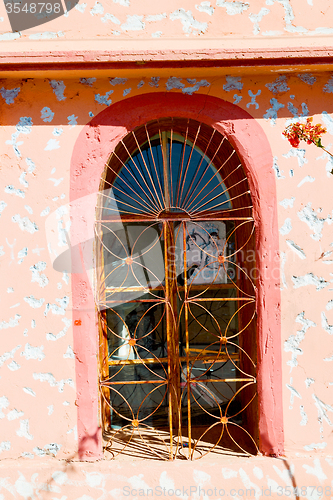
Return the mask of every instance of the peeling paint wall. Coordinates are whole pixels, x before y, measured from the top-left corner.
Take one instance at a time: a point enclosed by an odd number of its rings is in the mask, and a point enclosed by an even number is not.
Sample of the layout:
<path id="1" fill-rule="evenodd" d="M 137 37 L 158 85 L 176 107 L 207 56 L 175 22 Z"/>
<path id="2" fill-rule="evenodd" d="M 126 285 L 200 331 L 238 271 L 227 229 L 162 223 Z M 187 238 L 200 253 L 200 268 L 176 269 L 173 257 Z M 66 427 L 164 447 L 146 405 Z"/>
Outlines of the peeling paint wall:
<path id="1" fill-rule="evenodd" d="M 61 71 L 30 77 L 3 78 L 0 82 L 1 129 L 0 210 L 0 439 L 0 500 L 9 498 L 76 500 L 172 496 L 197 499 L 230 496 L 236 498 L 289 496 L 286 488 L 300 487 L 298 497 L 316 499 L 333 496 L 332 470 L 333 461 L 333 261 L 332 158 L 322 150 L 302 142 L 298 149 L 292 148 L 281 133 L 288 124 L 311 115 L 328 129 L 322 140 L 326 148 L 333 153 L 333 75 L 328 72 L 295 71 L 291 66 L 284 71 L 272 68 L 254 71 L 210 68 L 167 69 L 153 70 L 139 64 L 127 70 L 82 71 L 78 76 L 61 76 Z M 57 270 L 54 261 L 67 247 L 71 226 L 67 211 L 70 200 L 70 166 L 74 146 L 82 129 L 105 108 L 134 96 L 152 93 L 180 93 L 189 103 L 195 94 L 209 95 L 231 102 L 251 114 L 266 134 L 272 150 L 272 170 L 276 181 L 280 255 L 274 256 L 281 294 L 283 409 L 286 458 L 275 459 L 259 456 L 250 459 L 212 456 L 195 463 L 151 463 L 128 460 L 90 463 L 78 462 L 76 378 L 73 329 L 80 324 L 74 318 L 70 273 Z M 158 51 L 163 60 L 163 50 L 181 49 L 188 59 L 191 49 L 211 49 L 253 47 L 265 53 L 266 47 L 324 47 L 333 31 L 330 0 L 232 0 L 149 2 L 145 0 L 82 0 L 64 16 L 37 27 L 12 34 L 3 3 L 0 7 L 0 46 L 11 55 L 38 52 L 44 57 L 65 51 L 115 50 L 121 56 L 123 50 Z M 223 487 L 224 493 L 206 493 L 211 489 Z M 50 231 L 47 224 L 51 217 L 54 222 Z M 154 495 L 145 492 L 154 487 Z M 245 493 L 251 487 L 255 493 Z"/>
<path id="2" fill-rule="evenodd" d="M 0 42 L 31 40 L 42 43 L 46 40 L 58 41 L 91 39 L 95 34 L 101 39 L 120 40 L 147 39 L 194 38 L 203 36 L 207 38 L 244 37 L 271 39 L 278 37 L 286 37 L 310 35 L 315 36 L 331 35 L 333 31 L 331 20 L 329 16 L 330 0 L 250 0 L 246 1 L 224 0 L 199 1 L 196 3 L 191 0 L 172 0 L 167 3 L 132 0 L 81 0 L 75 7 L 62 16 L 37 27 L 19 32 L 12 33 L 4 6 L 1 4 Z"/>

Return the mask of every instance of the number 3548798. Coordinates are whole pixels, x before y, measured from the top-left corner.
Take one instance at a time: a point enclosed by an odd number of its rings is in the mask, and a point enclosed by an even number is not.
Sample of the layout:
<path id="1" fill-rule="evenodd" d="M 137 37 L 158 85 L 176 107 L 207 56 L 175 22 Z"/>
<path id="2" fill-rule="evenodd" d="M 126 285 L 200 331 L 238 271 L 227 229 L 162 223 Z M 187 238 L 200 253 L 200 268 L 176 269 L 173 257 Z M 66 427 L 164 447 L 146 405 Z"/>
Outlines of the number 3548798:
<path id="1" fill-rule="evenodd" d="M 5 3 L 6 9 L 7 14 L 12 14 L 27 13 L 27 14 L 44 13 L 49 14 L 53 13 L 57 14 L 61 12 L 61 3 L 30 3 L 16 3 L 9 2 Z"/>

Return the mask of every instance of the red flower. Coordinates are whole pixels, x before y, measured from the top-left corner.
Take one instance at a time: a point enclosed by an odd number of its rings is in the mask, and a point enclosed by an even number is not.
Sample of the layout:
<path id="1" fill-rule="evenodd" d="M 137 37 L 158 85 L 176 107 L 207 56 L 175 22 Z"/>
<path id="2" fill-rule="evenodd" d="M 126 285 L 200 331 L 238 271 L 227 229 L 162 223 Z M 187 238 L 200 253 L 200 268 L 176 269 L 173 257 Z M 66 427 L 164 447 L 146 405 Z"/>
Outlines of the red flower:
<path id="1" fill-rule="evenodd" d="M 287 138 L 291 145 L 293 147 L 297 148 L 299 145 L 301 140 L 304 140 L 308 144 L 314 143 L 318 147 L 323 148 L 321 141 L 321 135 L 326 133 L 326 128 L 322 127 L 321 124 L 312 125 L 313 117 L 308 117 L 305 124 L 298 122 L 291 124 L 284 130 L 283 135 Z"/>

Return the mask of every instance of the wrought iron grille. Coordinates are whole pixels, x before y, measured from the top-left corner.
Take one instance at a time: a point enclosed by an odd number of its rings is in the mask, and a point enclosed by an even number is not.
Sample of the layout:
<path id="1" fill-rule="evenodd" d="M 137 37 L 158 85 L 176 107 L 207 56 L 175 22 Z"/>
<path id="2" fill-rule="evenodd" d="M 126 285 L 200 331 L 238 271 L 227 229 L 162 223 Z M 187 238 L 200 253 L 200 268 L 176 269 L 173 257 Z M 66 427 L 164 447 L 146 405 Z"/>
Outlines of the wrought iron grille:
<path id="1" fill-rule="evenodd" d="M 256 322 L 254 230 L 251 198 L 246 177 L 237 153 L 225 137 L 207 125 L 192 120 L 167 118 L 145 124 L 128 134 L 118 145 L 106 165 L 98 201 L 96 223 L 98 297 L 97 302 L 100 324 L 100 386 L 103 430 L 106 441 L 105 448 L 111 457 L 123 455 L 162 459 L 197 459 L 210 452 L 252 454 L 257 452 L 256 361 Z"/>

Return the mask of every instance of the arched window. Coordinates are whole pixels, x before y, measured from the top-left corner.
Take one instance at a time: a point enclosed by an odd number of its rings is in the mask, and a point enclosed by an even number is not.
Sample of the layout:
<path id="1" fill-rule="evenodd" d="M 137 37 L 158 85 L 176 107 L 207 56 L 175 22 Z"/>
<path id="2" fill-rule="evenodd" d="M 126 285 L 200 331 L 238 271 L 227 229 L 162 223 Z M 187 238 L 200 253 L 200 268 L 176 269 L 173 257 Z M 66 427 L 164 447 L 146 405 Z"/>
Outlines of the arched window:
<path id="1" fill-rule="evenodd" d="M 256 453 L 258 444 L 258 423 L 256 393 L 256 268 L 254 228 L 251 198 L 247 178 L 237 153 L 225 136 L 206 124 L 183 118 L 163 118 L 138 127 L 128 133 L 111 154 L 102 177 L 95 224 L 100 335 L 100 384 L 103 431 L 111 457 L 121 454 L 151 458 L 199 458 L 208 453 Z"/>

